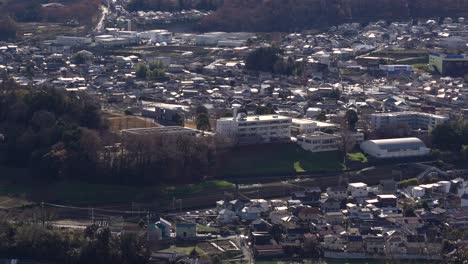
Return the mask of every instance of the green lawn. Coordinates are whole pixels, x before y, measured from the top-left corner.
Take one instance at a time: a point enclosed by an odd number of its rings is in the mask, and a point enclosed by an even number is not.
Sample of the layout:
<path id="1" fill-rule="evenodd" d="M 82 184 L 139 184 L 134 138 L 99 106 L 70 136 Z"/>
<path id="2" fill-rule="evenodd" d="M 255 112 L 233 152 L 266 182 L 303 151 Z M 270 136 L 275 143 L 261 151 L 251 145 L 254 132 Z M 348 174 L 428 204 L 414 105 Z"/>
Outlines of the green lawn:
<path id="1" fill-rule="evenodd" d="M 357 152 L 355 153 L 351 153 L 347 154 L 347 159 L 351 161 L 355 161 L 363 163 L 367 163 L 368 161 L 367 157 L 361 152 Z"/>
<path id="2" fill-rule="evenodd" d="M 69 181 L 62 181 L 54 183 L 44 184 L 39 185 L 26 181 L 22 184 L 16 183 L 7 178 L 0 178 L 0 208 L 3 207 L 7 208 L 24 205 L 34 202 L 54 202 L 66 205 L 86 206 L 91 205 L 126 204 L 133 202 L 145 202 L 157 200 L 162 202 L 194 195 L 201 195 L 210 191 L 215 191 L 223 189 L 229 189 L 235 187 L 232 183 L 225 181 L 208 181 L 197 184 L 193 184 L 177 186 L 167 186 L 163 187 L 155 186 L 134 186 L 111 184 L 98 184 Z"/>
<path id="3" fill-rule="evenodd" d="M 219 228 L 212 227 L 203 225 L 197 224 L 197 232 L 211 233 L 215 233 L 219 232 Z"/>
<path id="4" fill-rule="evenodd" d="M 181 198 L 193 195 L 193 194 L 197 194 L 214 190 L 227 189 L 233 188 L 234 184 L 227 181 L 217 180 L 215 181 L 209 181 L 203 182 L 196 184 L 190 184 L 178 186 L 167 187 L 164 191 L 167 196 L 172 197 Z"/>
<path id="5" fill-rule="evenodd" d="M 225 156 L 220 172 L 221 176 L 250 176 L 274 174 L 289 174 L 297 172 L 339 171 L 342 170 L 340 155 L 336 152 L 312 153 L 305 150 L 294 144 L 273 144 L 269 145 L 261 145 L 240 147 L 233 150 Z"/>
<path id="6" fill-rule="evenodd" d="M 134 201 L 139 200 L 141 196 L 153 190 L 155 194 L 158 193 L 159 188 L 147 187 L 141 188 L 137 187 L 120 185 L 96 184 L 92 184 L 77 182 L 65 181 L 54 183 L 39 185 L 31 183 L 27 183 L 19 185 L 8 181 L 2 181 L 0 184 L 0 196 L 5 197 L 19 197 L 25 200 L 38 202 L 43 201 L 54 202 L 58 202 L 62 204 L 79 205 L 104 204 L 127 203 Z"/>
<path id="7" fill-rule="evenodd" d="M 187 247 L 179 246 L 171 246 L 170 248 L 159 251 L 162 252 L 167 252 L 186 253 L 184 254 L 190 255 L 190 254 L 193 250 L 194 249 L 201 258 L 206 258 L 210 257 L 206 254 L 207 253 L 197 246 L 185 246 Z"/>

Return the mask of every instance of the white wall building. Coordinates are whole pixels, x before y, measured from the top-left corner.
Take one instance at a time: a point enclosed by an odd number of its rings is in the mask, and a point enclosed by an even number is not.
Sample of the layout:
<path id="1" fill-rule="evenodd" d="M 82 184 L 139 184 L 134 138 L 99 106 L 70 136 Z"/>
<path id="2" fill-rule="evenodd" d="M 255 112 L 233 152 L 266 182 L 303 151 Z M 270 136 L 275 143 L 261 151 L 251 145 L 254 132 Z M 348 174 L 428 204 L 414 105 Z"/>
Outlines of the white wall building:
<path id="1" fill-rule="evenodd" d="M 318 132 L 325 132 L 326 130 L 337 131 L 339 127 L 335 124 L 308 119 L 292 119 L 291 133 L 292 135 L 305 134 L 313 133 Z"/>
<path id="2" fill-rule="evenodd" d="M 274 115 L 247 116 L 244 114 L 238 114 L 234 111 L 235 118 L 222 118 L 217 120 L 216 130 L 217 134 L 228 137 L 233 139 L 237 139 L 239 144 L 244 144 L 265 143 L 279 141 L 289 141 L 291 136 L 290 129 L 292 122 L 292 118 L 284 116 Z"/>
<path id="3" fill-rule="evenodd" d="M 297 136 L 297 144 L 301 146 L 304 149 L 313 152 L 318 152 L 337 151 L 339 148 L 340 136 L 336 135 L 318 132 L 311 134 L 302 134 Z"/>
<path id="4" fill-rule="evenodd" d="M 148 30 L 150 31 L 145 31 L 138 33 L 139 38 L 141 39 L 145 39 L 149 40 L 154 43 L 158 43 L 165 42 L 167 43 L 172 41 L 173 36 L 172 33 L 166 30 Z"/>
<path id="5" fill-rule="evenodd" d="M 87 45 L 92 43 L 92 39 L 87 37 L 83 37 L 67 36 L 57 36 L 55 42 L 57 45 L 70 46 L 78 46 Z"/>
<path id="6" fill-rule="evenodd" d="M 115 47 L 122 46 L 120 47 L 134 45 L 138 44 L 138 40 L 137 37 L 117 37 L 106 35 L 102 36 L 96 36 L 95 38 L 95 42 L 96 46 L 107 47 Z"/>
<path id="7" fill-rule="evenodd" d="M 433 129 L 437 125 L 445 122 L 449 120 L 448 117 L 426 113 L 408 111 L 406 112 L 378 113 L 372 114 L 370 119 L 374 129 L 378 130 L 393 129 L 399 126 L 406 126 L 410 129 Z"/>
<path id="8" fill-rule="evenodd" d="M 430 150 L 420 139 L 416 138 L 398 138 L 394 139 L 370 140 L 364 142 L 360 144 L 361 149 L 367 154 L 375 158 L 397 158 L 410 157 L 425 156 L 430 154 Z"/>
<path id="9" fill-rule="evenodd" d="M 425 189 L 419 186 L 416 186 L 412 187 L 411 191 L 411 195 L 416 198 L 419 198 L 424 196 L 425 194 Z"/>
<path id="10" fill-rule="evenodd" d="M 358 198 L 367 197 L 368 195 L 367 184 L 360 182 L 356 182 L 358 183 L 349 183 L 347 189 L 349 194 L 353 197 Z"/>

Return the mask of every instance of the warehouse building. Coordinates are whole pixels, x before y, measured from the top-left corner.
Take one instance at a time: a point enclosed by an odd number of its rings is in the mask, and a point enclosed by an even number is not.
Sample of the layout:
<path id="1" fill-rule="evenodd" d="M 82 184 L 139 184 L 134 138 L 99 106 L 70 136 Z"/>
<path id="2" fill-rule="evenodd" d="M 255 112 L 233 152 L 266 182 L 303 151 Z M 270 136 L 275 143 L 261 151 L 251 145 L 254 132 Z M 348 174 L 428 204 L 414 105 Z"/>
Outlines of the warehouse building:
<path id="1" fill-rule="evenodd" d="M 416 138 L 398 138 L 394 139 L 370 140 L 364 142 L 360 144 L 361 149 L 367 154 L 375 158 L 396 158 L 411 157 L 426 156 L 430 154 L 430 150 L 420 139 Z"/>

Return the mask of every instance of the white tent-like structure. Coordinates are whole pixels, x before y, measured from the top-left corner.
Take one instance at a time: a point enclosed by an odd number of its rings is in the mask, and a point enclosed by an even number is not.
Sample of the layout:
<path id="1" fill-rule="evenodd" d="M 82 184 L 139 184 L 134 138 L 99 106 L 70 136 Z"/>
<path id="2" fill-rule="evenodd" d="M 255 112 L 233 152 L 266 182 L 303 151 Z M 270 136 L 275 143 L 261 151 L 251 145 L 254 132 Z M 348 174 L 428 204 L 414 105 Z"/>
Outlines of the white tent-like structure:
<path id="1" fill-rule="evenodd" d="M 417 138 L 396 138 L 394 139 L 370 140 L 363 142 L 360 146 L 362 150 L 367 154 L 375 158 L 399 158 L 410 157 L 425 156 L 430 154 L 430 149 L 426 147 L 424 142 Z"/>

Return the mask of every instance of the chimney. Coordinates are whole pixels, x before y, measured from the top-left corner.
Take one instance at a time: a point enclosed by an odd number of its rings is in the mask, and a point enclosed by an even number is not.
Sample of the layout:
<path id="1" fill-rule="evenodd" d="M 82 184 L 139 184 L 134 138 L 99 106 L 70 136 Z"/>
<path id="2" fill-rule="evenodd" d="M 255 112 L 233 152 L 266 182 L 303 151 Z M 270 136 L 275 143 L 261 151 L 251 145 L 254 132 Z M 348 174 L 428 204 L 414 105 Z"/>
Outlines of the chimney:
<path id="1" fill-rule="evenodd" d="M 233 120 L 236 120 L 237 118 L 238 110 L 237 106 L 233 106 L 232 110 L 233 112 Z"/>
<path id="2" fill-rule="evenodd" d="M 235 103 L 236 104 L 232 104 L 233 118 L 233 120 L 237 120 L 238 112 L 239 109 L 242 105 Z"/>

